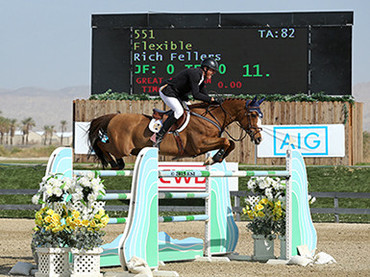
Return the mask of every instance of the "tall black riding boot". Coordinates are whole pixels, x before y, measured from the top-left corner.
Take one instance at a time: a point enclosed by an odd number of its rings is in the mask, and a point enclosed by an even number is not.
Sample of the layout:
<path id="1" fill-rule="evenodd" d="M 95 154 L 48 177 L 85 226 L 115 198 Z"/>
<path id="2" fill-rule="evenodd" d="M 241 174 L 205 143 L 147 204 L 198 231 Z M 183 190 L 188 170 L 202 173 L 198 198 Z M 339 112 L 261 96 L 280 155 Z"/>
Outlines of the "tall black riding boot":
<path id="1" fill-rule="evenodd" d="M 163 139 L 164 136 L 168 131 L 171 127 L 177 120 L 174 116 L 174 112 L 170 113 L 167 119 L 163 122 L 163 126 L 162 127 L 156 135 L 156 140 L 153 146 L 159 148 L 160 144 Z"/>

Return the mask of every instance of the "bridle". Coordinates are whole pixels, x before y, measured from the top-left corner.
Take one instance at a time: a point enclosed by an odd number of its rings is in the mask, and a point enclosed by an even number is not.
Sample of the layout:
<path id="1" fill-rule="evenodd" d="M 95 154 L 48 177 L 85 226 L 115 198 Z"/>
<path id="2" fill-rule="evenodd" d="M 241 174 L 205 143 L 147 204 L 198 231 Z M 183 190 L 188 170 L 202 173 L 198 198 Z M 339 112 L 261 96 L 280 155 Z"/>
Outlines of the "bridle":
<path id="1" fill-rule="evenodd" d="M 260 133 L 262 130 L 262 128 L 257 126 L 258 127 L 253 126 L 251 122 L 252 113 L 255 111 L 257 112 L 258 116 L 261 118 L 264 116 L 260 116 L 258 111 L 256 111 L 257 109 L 259 110 L 259 106 L 248 106 L 248 102 L 246 105 L 246 111 L 244 116 L 248 117 L 247 118 L 247 129 L 245 129 L 241 126 L 239 127 L 243 128 L 246 133 L 250 136 L 252 141 L 254 140 L 256 135 Z"/>
<path id="2" fill-rule="evenodd" d="M 244 117 L 247 117 L 247 127 L 245 128 L 238 122 L 240 121 L 235 121 L 235 122 L 241 129 L 242 130 L 238 139 L 233 137 L 226 129 L 227 116 L 228 117 L 233 118 L 233 116 L 226 110 L 223 108 L 222 103 L 218 105 L 222 110 L 223 111 L 225 116 L 224 121 L 224 122 L 221 127 L 221 125 L 219 121 L 212 113 L 209 109 L 212 106 L 208 106 L 206 110 L 206 115 L 208 112 L 211 116 L 217 123 L 220 127 L 221 132 L 220 132 L 219 136 L 221 136 L 223 131 L 234 141 L 241 141 L 245 138 L 247 134 L 250 136 L 252 141 L 253 141 L 256 135 L 262 131 L 262 128 L 253 126 L 251 120 L 252 113 L 255 111 L 259 114 L 257 115 L 262 118 L 263 116 L 262 112 L 260 111 L 259 106 L 248 106 L 249 102 L 250 101 L 247 101 L 245 106 L 245 110 Z M 242 131 L 246 131 L 244 135 L 243 136 Z"/>

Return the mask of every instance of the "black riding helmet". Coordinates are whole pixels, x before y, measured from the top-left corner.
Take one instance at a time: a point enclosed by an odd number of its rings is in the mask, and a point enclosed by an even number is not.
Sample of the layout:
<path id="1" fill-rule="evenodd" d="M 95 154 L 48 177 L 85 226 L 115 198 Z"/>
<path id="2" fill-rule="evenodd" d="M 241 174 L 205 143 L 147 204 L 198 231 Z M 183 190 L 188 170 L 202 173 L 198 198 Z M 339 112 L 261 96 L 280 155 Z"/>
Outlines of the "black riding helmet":
<path id="1" fill-rule="evenodd" d="M 201 68 L 207 67 L 208 68 L 215 70 L 217 72 L 219 72 L 219 66 L 217 62 L 214 58 L 207 58 L 203 60 L 201 64 Z"/>

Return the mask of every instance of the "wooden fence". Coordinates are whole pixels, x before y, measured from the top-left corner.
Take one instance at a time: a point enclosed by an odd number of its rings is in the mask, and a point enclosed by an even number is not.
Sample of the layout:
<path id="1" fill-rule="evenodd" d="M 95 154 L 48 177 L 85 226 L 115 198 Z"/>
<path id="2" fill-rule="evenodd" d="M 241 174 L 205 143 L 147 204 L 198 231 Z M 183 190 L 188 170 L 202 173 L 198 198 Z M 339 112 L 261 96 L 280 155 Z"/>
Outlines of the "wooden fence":
<path id="1" fill-rule="evenodd" d="M 309 124 L 345 124 L 345 157 L 339 158 L 305 158 L 306 164 L 315 165 L 354 165 L 363 161 L 363 103 L 359 103 L 351 104 L 347 102 L 263 102 L 262 109 L 264 113 L 263 124 L 270 125 Z M 75 100 L 73 103 L 73 120 L 77 122 L 88 122 L 97 117 L 105 114 L 118 112 L 125 113 L 141 113 L 150 115 L 154 107 L 162 109 L 167 109 L 162 101 L 142 101 L 138 100 L 134 101 L 125 101 L 109 100 L 105 101 L 95 100 Z M 285 159 L 277 158 L 256 158 L 255 153 L 256 149 L 247 136 L 242 142 L 237 142 L 235 150 L 228 156 L 228 161 L 249 164 L 254 164 L 279 165 L 285 163 Z M 231 134 L 235 137 L 239 137 L 240 131 L 236 124 L 232 124 L 228 129 Z M 87 161 L 86 155 L 76 155 L 75 161 Z M 135 157 L 129 157 L 124 160 L 132 164 L 135 160 Z M 204 157 L 200 156 L 194 160 L 203 161 Z M 162 160 L 171 160 L 171 157 L 162 158 Z"/>

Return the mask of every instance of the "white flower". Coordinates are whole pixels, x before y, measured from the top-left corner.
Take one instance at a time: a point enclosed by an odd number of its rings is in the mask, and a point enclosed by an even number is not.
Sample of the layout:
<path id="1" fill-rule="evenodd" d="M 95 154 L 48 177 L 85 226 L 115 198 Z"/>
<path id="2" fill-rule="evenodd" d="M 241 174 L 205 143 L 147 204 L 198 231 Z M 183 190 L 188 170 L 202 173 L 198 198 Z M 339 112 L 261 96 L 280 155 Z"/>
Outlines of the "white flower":
<path id="1" fill-rule="evenodd" d="M 83 197 L 82 193 L 75 192 L 77 193 L 73 193 L 72 196 L 72 201 L 74 202 L 81 201 L 79 200 L 83 199 Z"/>
<path id="2" fill-rule="evenodd" d="M 84 175 L 89 178 L 94 178 L 95 176 L 95 172 L 91 171 L 88 172 Z"/>
<path id="3" fill-rule="evenodd" d="M 309 204 L 313 204 L 316 200 L 316 198 L 311 196 L 312 195 L 308 195 L 308 200 Z"/>
<path id="4" fill-rule="evenodd" d="M 36 205 L 39 204 L 40 195 L 39 194 L 35 194 L 32 198 L 32 203 Z"/>
<path id="5" fill-rule="evenodd" d="M 52 193 L 58 197 L 60 197 L 63 193 L 62 189 L 60 187 L 56 187 L 56 186 L 52 188 Z"/>
<path id="6" fill-rule="evenodd" d="M 273 200 L 272 188 L 266 188 L 265 193 L 265 194 L 268 199 L 269 200 Z"/>
<path id="7" fill-rule="evenodd" d="M 92 193 L 88 195 L 88 201 L 91 202 L 95 201 L 96 200 L 98 195 L 93 193 Z"/>
<path id="8" fill-rule="evenodd" d="M 247 184 L 248 188 L 249 189 L 253 191 L 256 187 L 256 182 L 254 178 L 251 178 L 248 182 Z"/>
<path id="9" fill-rule="evenodd" d="M 70 178 L 65 178 L 67 177 L 63 178 L 63 180 L 62 180 L 64 184 L 64 188 L 62 189 L 65 191 L 69 191 L 67 190 L 71 189 L 72 185 L 72 182 Z"/>
<path id="10" fill-rule="evenodd" d="M 49 185 L 45 186 L 45 192 L 48 197 L 52 196 L 53 194 L 53 187 Z"/>

